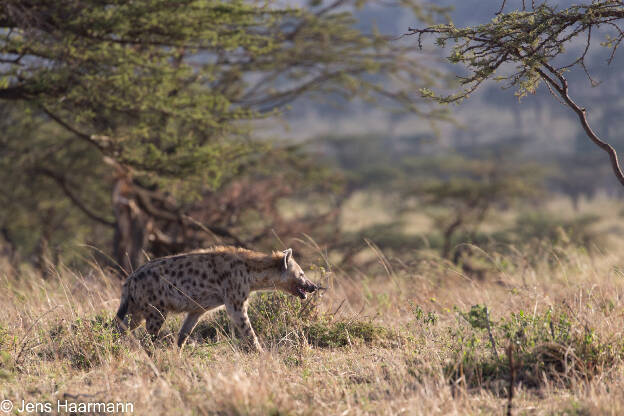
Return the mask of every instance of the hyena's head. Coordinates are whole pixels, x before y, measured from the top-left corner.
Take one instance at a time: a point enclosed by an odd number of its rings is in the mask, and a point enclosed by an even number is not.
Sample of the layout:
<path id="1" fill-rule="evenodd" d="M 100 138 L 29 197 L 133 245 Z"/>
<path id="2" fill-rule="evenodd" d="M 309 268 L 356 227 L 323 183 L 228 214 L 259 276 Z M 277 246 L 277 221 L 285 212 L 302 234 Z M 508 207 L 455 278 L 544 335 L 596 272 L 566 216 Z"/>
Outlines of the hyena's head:
<path id="1" fill-rule="evenodd" d="M 283 263 L 281 266 L 282 271 L 280 279 L 280 285 L 281 289 L 302 299 L 306 299 L 306 294 L 316 291 L 319 287 L 315 284 L 306 278 L 304 272 L 292 256 L 292 249 L 289 248 L 283 252 Z"/>

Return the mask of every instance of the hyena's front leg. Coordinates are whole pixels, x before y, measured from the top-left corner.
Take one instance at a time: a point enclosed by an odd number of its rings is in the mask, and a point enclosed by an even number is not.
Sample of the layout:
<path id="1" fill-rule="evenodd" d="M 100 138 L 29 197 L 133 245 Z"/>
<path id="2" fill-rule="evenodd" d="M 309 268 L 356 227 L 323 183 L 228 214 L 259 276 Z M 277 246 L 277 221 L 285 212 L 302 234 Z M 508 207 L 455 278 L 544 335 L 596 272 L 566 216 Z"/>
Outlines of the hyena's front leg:
<path id="1" fill-rule="evenodd" d="M 232 322 L 237 329 L 241 337 L 242 337 L 249 347 L 253 348 L 256 352 L 262 352 L 263 350 L 251 325 L 247 312 L 247 301 L 242 301 L 236 300 L 234 301 L 226 302 L 226 310 Z"/>

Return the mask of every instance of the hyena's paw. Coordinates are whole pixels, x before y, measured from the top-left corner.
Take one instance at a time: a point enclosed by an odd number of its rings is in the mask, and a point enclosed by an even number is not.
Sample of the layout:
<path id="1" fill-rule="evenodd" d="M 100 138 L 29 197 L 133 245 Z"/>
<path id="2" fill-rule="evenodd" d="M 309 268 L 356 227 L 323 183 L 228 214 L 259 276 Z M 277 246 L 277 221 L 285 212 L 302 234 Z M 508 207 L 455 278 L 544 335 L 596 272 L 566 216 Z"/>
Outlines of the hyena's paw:
<path id="1" fill-rule="evenodd" d="M 146 351 L 150 356 L 157 349 L 166 349 L 176 344 L 175 343 L 173 334 L 159 334 L 158 336 L 154 336 L 148 333 L 147 333 L 139 340 L 141 345 Z"/>
<path id="2" fill-rule="evenodd" d="M 257 340 L 253 341 L 241 341 L 238 346 L 240 350 L 246 353 L 257 353 L 259 354 L 264 352 L 264 350 L 260 343 Z"/>

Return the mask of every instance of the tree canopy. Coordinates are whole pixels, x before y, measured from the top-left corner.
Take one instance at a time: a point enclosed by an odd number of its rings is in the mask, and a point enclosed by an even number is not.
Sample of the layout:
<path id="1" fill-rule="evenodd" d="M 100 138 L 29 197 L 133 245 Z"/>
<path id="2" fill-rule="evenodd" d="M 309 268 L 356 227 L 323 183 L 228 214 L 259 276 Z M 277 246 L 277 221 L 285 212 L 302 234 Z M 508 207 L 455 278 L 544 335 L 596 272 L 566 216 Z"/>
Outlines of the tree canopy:
<path id="1" fill-rule="evenodd" d="M 250 167 L 277 166 L 276 158 L 293 161 L 288 152 L 274 152 L 268 142 L 252 140 L 250 122 L 276 115 L 297 98 L 308 93 L 382 101 L 418 114 L 443 115 L 420 97 L 419 89 L 435 83 L 434 71 L 417 58 L 406 43 L 398 43 L 373 29 L 357 28 L 353 3 L 343 1 L 313 2 L 307 7 L 287 7 L 277 3 L 199 0 L 140 0 L 129 2 L 118 0 L 5 0 L 0 7 L 0 100 L 8 104 L 3 110 L 21 122 L 3 141 L 6 168 L 21 186 L 30 186 L 22 178 L 43 178 L 45 186 L 52 186 L 88 220 L 115 230 L 115 258 L 127 268 L 136 265 L 144 247 L 158 243 L 174 250 L 201 243 L 187 233 L 212 233 L 241 242 L 219 224 L 200 224 L 188 215 L 199 210 L 197 202 Z M 412 2 L 399 2 L 425 20 L 436 10 Z M 28 131 L 25 110 L 41 127 Z M 18 234 L 7 219 L 7 236 Z M 112 205 L 105 202 L 105 192 L 112 196 Z"/>
<path id="2" fill-rule="evenodd" d="M 326 90 L 349 96 L 356 94 L 392 96 L 402 105 L 415 109 L 414 84 L 398 92 L 390 90 L 382 83 L 366 79 L 361 75 L 391 72 L 409 83 L 423 83 L 423 77 L 417 75 L 422 66 L 406 54 L 404 58 L 382 35 L 365 34 L 355 29 L 352 13 L 338 10 L 339 2 L 314 10 L 260 6 L 255 3 L 195 0 L 171 1 L 20 1 L 5 1 L 0 16 L 0 26 L 5 35 L 0 42 L 2 61 L 0 99 L 33 101 L 53 119 L 116 161 L 143 171 L 171 177 L 201 173 L 203 178 L 216 181 L 249 147 L 231 140 L 232 133 L 243 133 L 244 121 L 267 116 L 308 90 Z"/>

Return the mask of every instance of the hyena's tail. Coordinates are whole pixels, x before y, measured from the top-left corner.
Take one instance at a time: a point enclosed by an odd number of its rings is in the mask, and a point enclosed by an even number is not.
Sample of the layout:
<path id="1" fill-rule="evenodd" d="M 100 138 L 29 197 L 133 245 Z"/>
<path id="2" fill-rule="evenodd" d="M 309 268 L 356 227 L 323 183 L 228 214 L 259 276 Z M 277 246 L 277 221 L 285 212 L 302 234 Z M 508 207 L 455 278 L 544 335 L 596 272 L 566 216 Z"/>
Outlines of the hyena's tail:
<path id="1" fill-rule="evenodd" d="M 121 303 L 117 312 L 116 317 L 121 321 L 123 321 L 127 314 L 129 306 L 129 302 L 127 296 L 124 296 L 121 301 Z"/>
<path id="2" fill-rule="evenodd" d="M 121 301 L 120 305 L 116 314 L 116 319 L 117 329 L 119 333 L 123 333 L 128 328 L 128 324 L 127 317 L 129 306 L 129 298 L 126 285 L 124 285 L 122 292 Z"/>

